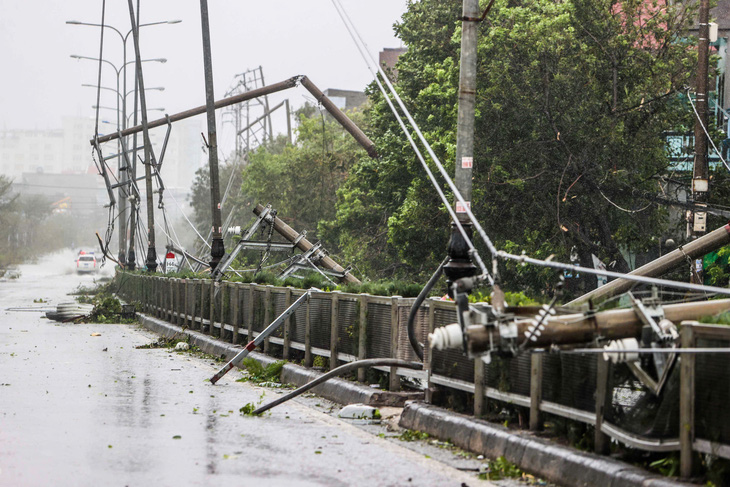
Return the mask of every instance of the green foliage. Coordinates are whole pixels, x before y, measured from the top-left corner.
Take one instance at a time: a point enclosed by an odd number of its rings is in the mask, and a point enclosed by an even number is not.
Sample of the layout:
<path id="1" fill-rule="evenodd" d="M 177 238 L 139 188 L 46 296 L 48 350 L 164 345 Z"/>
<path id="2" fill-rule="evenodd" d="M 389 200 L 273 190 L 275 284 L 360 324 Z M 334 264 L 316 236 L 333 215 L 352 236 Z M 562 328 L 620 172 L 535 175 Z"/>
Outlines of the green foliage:
<path id="1" fill-rule="evenodd" d="M 408 441 L 406 442 L 425 440 L 431 436 L 427 433 L 415 430 L 406 429 L 397 437 L 402 441 Z"/>
<path id="2" fill-rule="evenodd" d="M 371 281 L 367 281 L 361 284 L 346 284 L 338 286 L 337 289 L 348 293 L 358 293 L 382 296 L 391 296 L 416 297 L 421 291 L 423 287 L 421 284 L 396 280 L 397 281 L 381 281 L 375 282 Z"/>
<path id="3" fill-rule="evenodd" d="M 113 294 L 113 290 L 112 286 L 114 281 L 108 283 L 99 285 L 93 288 L 80 286 L 71 294 L 75 295 L 78 302 L 86 304 L 92 304 L 94 307 L 92 313 L 82 321 L 88 323 L 97 323 L 106 324 L 125 323 L 129 324 L 138 322 L 138 318 L 123 318 L 121 315 L 121 302 Z"/>
<path id="4" fill-rule="evenodd" d="M 251 416 L 255 415 L 252 413 L 257 409 L 257 405 L 253 403 L 247 403 L 239 409 L 240 414 L 242 415 Z"/>
<path id="5" fill-rule="evenodd" d="M 649 465 L 650 468 L 657 471 L 663 475 L 671 477 L 676 476 L 679 470 L 680 462 L 679 455 L 674 453 L 667 456 L 652 462 Z"/>
<path id="6" fill-rule="evenodd" d="M 688 83 L 694 56 L 687 33 L 694 7 L 678 3 L 645 15 L 650 4 L 633 0 L 574 0 L 559 2 L 548 0 L 496 1 L 487 21 L 479 25 L 477 111 L 472 207 L 499 247 L 524 250 L 531 255 L 564 259 L 575 246 L 582 264 L 589 265 L 592 252 L 605 261 L 616 261 L 618 271 L 628 270 L 619 247 L 642 252 L 666 223 L 666 211 L 653 206 L 640 213 L 625 213 L 613 205 L 635 209 L 637 196 L 656 191 L 653 178 L 665 170 L 667 163 L 662 132 L 686 123 L 687 112 L 672 95 Z M 338 193 L 336 219 L 322 226 L 330 240 L 337 238 L 343 253 L 365 273 L 380 276 L 415 276 L 433 269 L 445 252 L 448 217 L 441 201 L 437 199 L 380 94 L 371 89 L 372 107 L 370 114 L 372 135 L 382 156 L 378 161 L 361 158 Z M 398 89 L 439 158 L 453 171 L 460 34 L 460 3 L 425 0 L 411 3 L 395 31 L 410 50 L 399 59 Z M 502 269 L 505 284 L 510 290 L 525 289 L 538 296 L 550 292 L 557 280 L 554 271 L 511 264 Z"/>
<path id="7" fill-rule="evenodd" d="M 499 480 L 505 478 L 514 478 L 523 476 L 523 472 L 514 464 L 506 459 L 504 456 L 500 456 L 495 460 L 489 461 L 487 472 L 481 473 L 479 474 L 479 478 L 483 480 Z"/>
<path id="8" fill-rule="evenodd" d="M 314 357 L 313 362 L 313 367 L 318 368 L 328 368 L 329 361 L 330 360 L 325 357 L 318 355 Z"/>
<path id="9" fill-rule="evenodd" d="M 270 364 L 265 367 L 259 362 L 251 357 L 247 357 L 243 359 L 242 364 L 245 368 L 248 374 L 248 375 L 238 380 L 242 382 L 264 383 L 267 382 L 279 382 L 282 369 L 286 362 L 284 361 L 277 361 Z"/>
<path id="10" fill-rule="evenodd" d="M 730 312 L 723 312 L 713 316 L 706 316 L 700 317 L 699 322 L 702 323 L 714 324 L 725 325 L 730 325 Z"/>

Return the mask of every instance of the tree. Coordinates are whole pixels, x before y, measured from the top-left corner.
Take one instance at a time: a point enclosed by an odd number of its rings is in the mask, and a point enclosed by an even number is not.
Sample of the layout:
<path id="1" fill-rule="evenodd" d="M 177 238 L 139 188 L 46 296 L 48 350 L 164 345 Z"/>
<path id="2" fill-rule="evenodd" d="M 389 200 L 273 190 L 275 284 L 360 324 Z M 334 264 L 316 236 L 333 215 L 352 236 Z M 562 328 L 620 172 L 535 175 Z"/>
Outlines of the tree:
<path id="1" fill-rule="evenodd" d="M 666 221 L 666 211 L 656 206 L 647 206 L 636 197 L 657 191 L 656 177 L 664 172 L 667 164 L 662 133 L 689 117 L 675 95 L 690 81 L 695 56 L 686 33 L 695 12 L 683 2 L 670 5 L 633 0 L 497 0 L 486 21 L 480 24 L 473 210 L 499 247 L 545 257 L 551 254 L 566 260 L 574 248 L 582 265 L 591 266 L 591 254 L 614 264 L 617 271 L 629 270 L 621 249 L 643 250 Z M 445 253 L 449 219 L 380 95 L 372 92 L 371 132 L 383 158 L 376 162 L 361 159 L 339 194 L 336 216 L 328 227 L 340 237 L 340 246 L 371 270 L 414 276 L 433 269 Z M 453 174 L 460 32 L 460 1 L 423 0 L 412 3 L 395 30 L 409 49 L 398 61 L 398 90 L 439 157 Z M 557 277 L 551 271 L 508 265 L 503 270 L 508 284 L 543 292 Z"/>
<path id="2" fill-rule="evenodd" d="M 364 152 L 350 135 L 331 117 L 311 106 L 306 106 L 297 112 L 296 144 L 292 145 L 264 146 L 250 154 L 250 161 L 243 171 L 241 193 L 239 197 L 243 204 L 271 204 L 279 212 L 279 216 L 299 231 L 304 230 L 318 234 L 318 223 L 334 219 L 335 211 L 336 192 L 348 176 L 353 165 Z M 362 129 L 364 120 L 360 112 L 350 112 L 350 116 Z"/>

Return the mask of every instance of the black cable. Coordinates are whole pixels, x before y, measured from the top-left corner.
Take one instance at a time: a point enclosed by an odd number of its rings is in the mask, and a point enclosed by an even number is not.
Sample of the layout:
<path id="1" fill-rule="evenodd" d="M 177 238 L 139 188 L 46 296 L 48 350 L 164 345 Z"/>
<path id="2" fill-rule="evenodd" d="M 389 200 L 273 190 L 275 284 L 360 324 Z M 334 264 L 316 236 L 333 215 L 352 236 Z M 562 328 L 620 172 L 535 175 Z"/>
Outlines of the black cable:
<path id="1" fill-rule="evenodd" d="M 374 359 L 367 359 L 355 361 L 340 366 L 297 389 L 265 405 L 260 407 L 251 413 L 253 415 L 259 415 L 268 410 L 299 395 L 328 380 L 356 368 L 375 366 L 387 366 L 407 368 L 418 370 L 423 370 L 423 363 L 413 362 L 392 358 L 376 358 Z"/>
<path id="2" fill-rule="evenodd" d="M 419 294 L 412 306 L 408 317 L 407 328 L 408 339 L 415 353 L 422 362 L 424 359 L 424 345 L 420 343 L 415 335 L 415 331 L 414 327 L 416 314 L 422 303 L 429 293 L 443 272 L 443 268 L 448 262 L 450 258 L 447 256 L 440 264 L 434 273 Z"/>

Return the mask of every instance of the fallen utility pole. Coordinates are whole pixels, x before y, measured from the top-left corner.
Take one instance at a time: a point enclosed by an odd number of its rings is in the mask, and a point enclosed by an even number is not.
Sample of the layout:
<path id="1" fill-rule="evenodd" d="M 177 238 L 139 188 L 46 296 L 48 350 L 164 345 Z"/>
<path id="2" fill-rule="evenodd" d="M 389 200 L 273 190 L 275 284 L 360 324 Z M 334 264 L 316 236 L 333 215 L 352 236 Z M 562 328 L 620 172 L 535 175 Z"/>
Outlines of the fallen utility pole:
<path id="1" fill-rule="evenodd" d="M 299 249 L 303 252 L 307 252 L 311 250 L 314 245 L 308 240 L 277 217 L 273 217 L 273 221 L 274 229 L 286 239 L 294 244 Z M 361 284 L 361 281 L 348 272 L 330 257 L 325 255 L 320 262 L 321 266 L 327 269 L 344 275 L 343 279 L 348 283 L 357 284 Z M 253 211 L 258 217 L 266 208 L 258 203 Z"/>
<path id="2" fill-rule="evenodd" d="M 593 342 L 598 337 L 608 340 L 615 340 L 640 336 L 644 325 L 635 309 L 621 309 L 589 314 L 580 313 L 547 317 L 540 335 L 534 336 L 527 346 L 531 348 L 542 348 L 554 345 L 567 345 Z M 730 299 L 673 304 L 663 306 L 664 317 L 673 323 L 679 323 L 686 320 L 695 320 L 702 316 L 714 315 L 730 310 Z M 469 355 L 478 355 L 488 351 L 497 338 L 487 326 L 470 326 L 465 330 Z M 535 320 L 530 319 L 514 321 L 516 337 L 524 337 Z"/>
<path id="3" fill-rule="evenodd" d="M 305 76 L 303 76 L 300 81 L 303 87 L 305 87 L 317 100 L 355 139 L 367 152 L 371 158 L 376 159 L 378 155 L 374 144 L 334 103 Z"/>
<path id="4" fill-rule="evenodd" d="M 295 87 L 299 79 L 299 76 L 295 76 L 284 81 L 253 90 L 231 97 L 217 101 L 214 105 L 216 110 L 222 108 L 249 100 Z M 194 108 L 152 121 L 147 124 L 150 129 L 166 125 L 170 122 L 176 122 L 199 115 L 205 114 L 207 110 L 206 104 L 205 105 Z M 121 131 L 121 136 L 126 136 L 138 133 L 143 129 L 139 124 Z M 119 137 L 120 133 L 112 133 L 99 138 L 99 144 L 113 140 Z"/>
<path id="5" fill-rule="evenodd" d="M 694 265 L 693 260 L 718 249 L 730 243 L 730 223 L 685 245 L 633 271 L 629 275 L 652 277 L 658 277 L 690 261 Z M 616 279 L 566 304 L 566 306 L 577 306 L 591 300 L 595 302 L 601 301 L 625 292 L 632 288 L 637 283 L 624 279 Z"/>
<path id="6" fill-rule="evenodd" d="M 241 352 L 240 352 L 232 359 L 211 378 L 210 382 L 214 384 L 221 379 L 224 375 L 238 364 L 252 351 L 258 346 L 282 324 L 290 316 L 303 304 L 309 301 L 312 291 L 319 291 L 315 288 L 311 288 L 301 296 L 280 315 L 253 340 L 248 343 Z"/>
<path id="7" fill-rule="evenodd" d="M 367 152 L 373 159 L 378 157 L 374 143 L 338 108 L 305 76 L 296 76 L 284 81 L 220 100 L 214 103 L 215 110 L 295 87 L 299 82 L 314 95 L 324 107 L 356 140 Z M 149 122 L 146 126 L 150 129 L 158 127 L 206 113 L 208 108 L 204 105 Z M 120 137 L 136 134 L 143 130 L 143 126 L 137 125 L 115 133 L 97 138 L 99 144 L 115 140 Z M 93 139 L 89 142 L 94 145 L 95 140 Z"/>

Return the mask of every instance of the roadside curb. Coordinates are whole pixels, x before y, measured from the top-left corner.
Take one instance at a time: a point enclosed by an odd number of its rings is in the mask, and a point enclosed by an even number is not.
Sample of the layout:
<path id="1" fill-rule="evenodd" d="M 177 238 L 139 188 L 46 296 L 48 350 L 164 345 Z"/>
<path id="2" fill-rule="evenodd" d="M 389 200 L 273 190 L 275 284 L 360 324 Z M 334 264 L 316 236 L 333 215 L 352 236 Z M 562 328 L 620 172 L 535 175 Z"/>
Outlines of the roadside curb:
<path id="1" fill-rule="evenodd" d="M 516 432 L 495 424 L 449 411 L 420 402 L 408 401 L 405 406 L 399 423 L 400 427 L 423 432 L 442 440 L 448 440 L 458 447 L 493 458 L 503 457 L 523 470 L 556 484 L 572 486 L 650 487 L 688 486 L 693 485 L 646 472 L 642 469 L 611 458 L 578 451 L 526 433 Z"/>
<path id="2" fill-rule="evenodd" d="M 360 403 L 373 406 L 393 406 L 402 407 L 408 399 L 414 399 L 413 394 L 389 392 L 375 389 L 339 378 L 334 378 L 313 388 L 312 392 L 326 399 L 342 404 L 356 404 Z M 240 345 L 233 345 L 196 331 L 183 328 L 144 314 L 138 314 L 142 325 L 149 330 L 167 338 L 183 335 L 189 336 L 189 344 L 197 347 L 205 353 L 230 360 L 244 348 Z M 285 363 L 281 373 L 281 382 L 302 386 L 323 375 L 322 373 L 290 363 Z M 277 361 L 277 359 L 252 351 L 249 356 L 266 366 Z"/>

